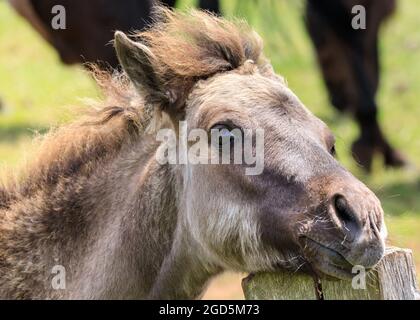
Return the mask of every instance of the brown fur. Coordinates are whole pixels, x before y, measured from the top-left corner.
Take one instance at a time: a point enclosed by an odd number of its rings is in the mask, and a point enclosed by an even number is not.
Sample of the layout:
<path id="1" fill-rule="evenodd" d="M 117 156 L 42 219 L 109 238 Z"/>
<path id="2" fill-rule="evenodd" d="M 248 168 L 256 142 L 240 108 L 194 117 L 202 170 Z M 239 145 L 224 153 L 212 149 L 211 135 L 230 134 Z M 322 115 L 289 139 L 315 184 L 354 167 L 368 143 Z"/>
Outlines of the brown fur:
<path id="1" fill-rule="evenodd" d="M 232 22 L 198 11 L 191 13 L 176 13 L 158 6 L 154 13 L 154 23 L 153 27 L 136 35 L 139 40 L 148 47 L 153 54 L 150 59 L 156 77 L 155 81 L 167 89 L 170 94 L 177 93 L 176 97 L 169 96 L 169 100 L 173 99 L 177 100 L 166 102 L 176 105 L 182 105 L 193 86 L 198 80 L 208 78 L 218 73 L 234 70 L 243 65 L 247 60 L 251 60 L 262 67 L 267 63 L 262 54 L 262 42 L 259 36 L 243 21 L 239 20 Z M 148 92 L 143 92 L 147 98 Z"/>
<path id="2" fill-rule="evenodd" d="M 53 131 L 43 138 L 38 156 L 21 174 L 0 190 L 0 298 L 199 298 L 210 278 L 225 269 L 249 272 L 282 268 L 300 269 L 304 264 L 317 273 L 340 277 L 350 276 L 350 264 L 375 265 L 383 253 L 384 226 L 380 204 L 372 192 L 339 165 L 331 154 L 333 140 L 326 126 L 309 112 L 272 69 L 261 53 L 261 40 L 242 22 L 229 22 L 200 12 L 176 13 L 159 8 L 159 22 L 151 29 L 138 35 L 143 43 L 135 43 L 122 34 L 116 34 L 116 50 L 128 77 L 97 72 L 96 76 L 107 97 L 100 107 L 75 122 Z M 230 121 L 245 128 L 265 130 L 265 167 L 261 176 L 246 176 L 242 165 L 173 165 L 157 163 L 156 152 L 164 144 L 157 141 L 154 132 L 161 127 L 176 128 L 178 119 L 186 120 L 190 128 L 208 129 L 220 121 Z M 58 291 L 51 286 L 52 266 L 63 265 L 66 271 L 66 289 Z M 334 202 L 338 195 L 342 200 L 339 209 Z"/>
<path id="3" fill-rule="evenodd" d="M 89 112 L 73 123 L 52 131 L 42 139 L 38 155 L 31 165 L 19 179 L 21 184 L 19 191 L 22 196 L 30 195 L 31 191 L 46 187 L 52 187 L 62 178 L 70 177 L 75 174 L 89 175 L 89 170 L 104 158 L 111 157 L 119 152 L 122 144 L 141 135 L 153 120 L 160 121 L 160 114 L 146 105 L 143 97 L 136 92 L 126 75 L 116 73 L 112 75 L 91 65 L 92 74 L 105 96 L 105 100 L 92 106 Z M 153 28 L 136 34 L 153 52 L 153 67 L 165 87 L 185 91 L 183 98 L 196 82 L 218 73 L 240 68 L 248 60 L 258 62 L 260 68 L 265 68 L 267 63 L 262 54 L 262 42 L 258 35 L 243 21 L 230 22 L 221 18 L 196 11 L 192 13 L 176 13 L 158 6 L 155 10 L 155 24 Z M 8 199 L 16 190 L 2 190 L 3 198 Z M 154 123 L 152 127 L 157 128 L 159 124 Z"/>

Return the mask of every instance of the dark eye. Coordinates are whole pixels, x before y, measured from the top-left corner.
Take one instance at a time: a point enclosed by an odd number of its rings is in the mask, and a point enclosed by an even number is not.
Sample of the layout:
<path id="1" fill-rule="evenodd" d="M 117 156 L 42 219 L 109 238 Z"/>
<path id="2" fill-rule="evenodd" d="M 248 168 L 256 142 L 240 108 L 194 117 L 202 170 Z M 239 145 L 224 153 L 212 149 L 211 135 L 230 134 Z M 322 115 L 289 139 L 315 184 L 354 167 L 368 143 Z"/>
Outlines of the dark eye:
<path id="1" fill-rule="evenodd" d="M 229 123 L 218 123 L 211 128 L 211 140 L 217 147 L 221 147 L 228 144 L 233 144 L 235 140 L 235 139 L 240 131 L 240 129 L 236 127 Z"/>

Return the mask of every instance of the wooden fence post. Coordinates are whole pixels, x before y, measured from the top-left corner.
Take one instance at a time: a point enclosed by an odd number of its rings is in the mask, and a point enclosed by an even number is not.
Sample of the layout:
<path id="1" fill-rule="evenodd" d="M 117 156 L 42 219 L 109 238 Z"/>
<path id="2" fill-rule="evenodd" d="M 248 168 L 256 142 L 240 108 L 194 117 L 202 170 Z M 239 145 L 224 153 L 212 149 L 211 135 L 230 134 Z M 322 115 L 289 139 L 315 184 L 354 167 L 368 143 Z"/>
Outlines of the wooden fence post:
<path id="1" fill-rule="evenodd" d="M 328 300 L 364 300 L 368 299 L 381 300 L 409 300 L 420 299 L 420 294 L 417 287 L 415 266 L 413 260 L 411 250 L 392 247 L 386 249 L 385 255 L 375 269 L 366 274 L 366 285 L 365 289 L 359 288 L 353 288 L 351 280 L 341 280 L 337 281 L 329 280 L 321 280 L 321 285 L 316 286 L 314 278 L 306 274 L 285 272 L 267 273 L 260 273 L 250 275 L 242 281 L 242 286 L 246 300 L 263 299 L 278 300 L 310 299 L 310 300 L 322 298 Z M 322 293 L 316 292 L 317 288 L 322 288 Z"/>

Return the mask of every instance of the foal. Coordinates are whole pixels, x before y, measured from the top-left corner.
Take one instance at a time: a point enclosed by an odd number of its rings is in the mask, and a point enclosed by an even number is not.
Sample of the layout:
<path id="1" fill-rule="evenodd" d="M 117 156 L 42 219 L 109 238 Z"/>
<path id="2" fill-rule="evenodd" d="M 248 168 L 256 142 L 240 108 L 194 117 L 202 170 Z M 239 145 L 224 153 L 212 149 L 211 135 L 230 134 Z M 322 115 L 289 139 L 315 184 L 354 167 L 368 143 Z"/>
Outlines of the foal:
<path id="1" fill-rule="evenodd" d="M 100 299 L 107 298 L 198 298 L 211 278 L 224 270 L 254 272 L 284 268 L 340 278 L 349 278 L 354 264 L 372 268 L 383 255 L 386 232 L 380 203 L 373 193 L 341 166 L 334 157 L 334 138 L 326 126 L 306 109 L 264 57 L 260 38 L 243 22 L 231 22 L 200 12 L 181 13 L 160 9 L 155 26 L 131 39 L 119 31 L 115 35 L 115 47 L 125 74 L 111 78 L 99 73 L 98 78 L 108 96 L 101 108 L 78 121 L 52 132 L 44 139 L 37 159 L 16 179 L 0 189 L 0 298 Z M 156 156 L 172 142 L 156 140 L 156 133 L 165 128 L 178 133 L 180 120 L 187 124 L 188 131 L 199 129 L 209 132 L 213 129 L 224 131 L 222 142 L 235 143 L 230 134 L 237 128 L 239 132 L 264 130 L 264 167 L 260 175 L 246 175 L 246 164 L 172 164 L 159 162 Z M 208 157 L 218 156 L 225 151 L 218 143 L 200 140 L 211 151 Z"/>

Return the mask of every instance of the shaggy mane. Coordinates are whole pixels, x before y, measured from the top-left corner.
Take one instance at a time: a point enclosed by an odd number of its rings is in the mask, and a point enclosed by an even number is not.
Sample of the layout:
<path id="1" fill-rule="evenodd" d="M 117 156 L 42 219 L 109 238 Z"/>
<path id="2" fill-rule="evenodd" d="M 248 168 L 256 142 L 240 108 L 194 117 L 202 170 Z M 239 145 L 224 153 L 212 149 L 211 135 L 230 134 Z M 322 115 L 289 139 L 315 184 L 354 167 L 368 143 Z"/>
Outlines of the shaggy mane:
<path id="1" fill-rule="evenodd" d="M 248 24 L 242 20 L 229 21 L 202 11 L 193 10 L 186 12 L 174 11 L 159 6 L 154 9 L 154 22 L 151 28 L 145 31 L 135 34 L 136 39 L 148 47 L 153 55 L 153 68 L 166 85 L 178 87 L 182 84 L 186 84 L 209 77 L 217 73 L 233 70 L 240 67 L 248 60 L 252 60 L 257 64 L 265 62 L 262 55 L 262 41 L 256 32 L 252 30 Z"/>
<path id="2" fill-rule="evenodd" d="M 14 199 L 35 194 L 38 190 L 52 187 L 64 179 L 80 174 L 86 177 L 97 167 L 99 162 L 106 158 L 115 156 L 124 144 L 137 138 L 160 117 L 158 110 L 152 110 L 136 90 L 125 74 L 104 72 L 92 67 L 93 75 L 105 96 L 104 100 L 94 106 L 90 112 L 74 122 L 52 131 L 42 138 L 38 155 L 18 177 L 11 179 L 6 187 L 0 185 L 0 210 L 7 207 Z M 153 68 L 165 86 L 181 91 L 185 97 L 197 81 L 219 73 L 239 68 L 248 60 L 252 60 L 257 64 L 265 63 L 262 53 L 262 42 L 258 35 L 243 21 L 230 22 L 210 14 L 194 10 L 187 12 L 172 11 L 162 7 L 156 7 L 154 14 L 154 23 L 148 30 L 135 34 L 134 37 L 148 47 L 153 55 Z"/>

